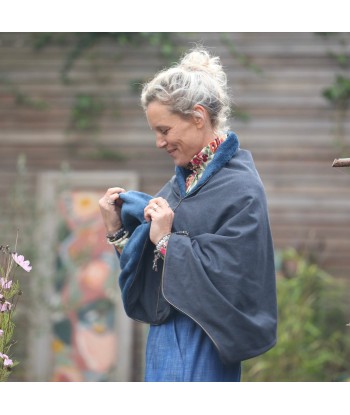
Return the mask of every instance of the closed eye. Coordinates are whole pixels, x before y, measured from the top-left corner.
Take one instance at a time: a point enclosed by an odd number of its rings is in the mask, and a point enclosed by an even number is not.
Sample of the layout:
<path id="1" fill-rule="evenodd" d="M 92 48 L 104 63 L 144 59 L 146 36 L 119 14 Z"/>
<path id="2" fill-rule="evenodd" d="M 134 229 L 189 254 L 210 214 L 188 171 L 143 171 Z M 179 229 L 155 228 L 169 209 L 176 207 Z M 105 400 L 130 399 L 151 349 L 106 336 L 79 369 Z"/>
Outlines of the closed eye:
<path id="1" fill-rule="evenodd" d="M 167 135 L 168 131 L 169 133 L 170 128 L 166 128 L 168 129 L 160 129 L 161 134 L 166 135 Z"/>

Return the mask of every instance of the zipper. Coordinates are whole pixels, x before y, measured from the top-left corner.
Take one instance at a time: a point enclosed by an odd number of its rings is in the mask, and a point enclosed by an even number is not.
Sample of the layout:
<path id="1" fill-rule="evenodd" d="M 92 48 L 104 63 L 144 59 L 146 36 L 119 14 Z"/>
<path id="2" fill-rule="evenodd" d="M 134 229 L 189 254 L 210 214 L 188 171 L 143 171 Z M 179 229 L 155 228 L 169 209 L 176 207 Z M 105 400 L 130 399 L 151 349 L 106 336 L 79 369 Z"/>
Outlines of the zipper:
<path id="1" fill-rule="evenodd" d="M 196 193 L 213 177 L 211 176 L 209 177 L 208 177 L 206 181 L 201 184 L 198 188 L 196 188 L 194 192 L 187 194 L 183 197 L 182 198 L 180 194 L 180 199 L 178 203 L 174 209 L 172 209 L 175 213 L 175 210 L 179 207 L 183 200 L 189 197 L 191 197 L 195 195 L 195 193 Z"/>
<path id="2" fill-rule="evenodd" d="M 190 318 L 198 324 L 211 340 L 217 349 L 220 354 L 220 349 L 218 345 L 211 335 L 208 332 L 197 320 L 187 313 L 168 300 L 164 293 L 163 285 L 164 277 L 163 279 L 166 260 L 166 255 L 163 261 L 163 263 L 161 281 L 161 288 L 162 294 L 166 301 L 170 304 L 176 309 Z M 178 203 L 174 209 L 173 210 L 175 213 L 175 210 L 179 207 L 183 200 L 189 197 L 194 195 L 196 193 L 209 181 L 212 176 L 209 176 L 206 181 L 201 184 L 194 192 L 185 195 L 182 199 L 180 194 L 180 199 Z"/>

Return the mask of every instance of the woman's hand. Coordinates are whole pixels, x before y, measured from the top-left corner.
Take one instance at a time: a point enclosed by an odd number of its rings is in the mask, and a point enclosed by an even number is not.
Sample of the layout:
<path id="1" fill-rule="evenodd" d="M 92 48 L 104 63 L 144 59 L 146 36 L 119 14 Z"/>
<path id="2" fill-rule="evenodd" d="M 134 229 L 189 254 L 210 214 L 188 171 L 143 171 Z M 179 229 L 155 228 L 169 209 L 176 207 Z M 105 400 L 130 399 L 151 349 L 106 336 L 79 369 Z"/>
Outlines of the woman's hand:
<path id="1" fill-rule="evenodd" d="M 125 192 L 125 189 L 119 187 L 109 188 L 103 197 L 99 201 L 99 205 L 102 217 L 108 234 L 112 235 L 118 231 L 122 227 L 121 214 L 121 207 L 123 202 L 121 198 L 120 200 L 119 194 Z"/>
<path id="2" fill-rule="evenodd" d="M 151 221 L 150 234 L 150 238 L 152 242 L 156 245 L 162 237 L 170 233 L 171 233 L 172 225 L 174 218 L 174 212 L 169 206 L 168 202 L 162 197 L 158 197 L 150 200 L 148 204 L 144 210 L 144 217 L 147 222 Z"/>

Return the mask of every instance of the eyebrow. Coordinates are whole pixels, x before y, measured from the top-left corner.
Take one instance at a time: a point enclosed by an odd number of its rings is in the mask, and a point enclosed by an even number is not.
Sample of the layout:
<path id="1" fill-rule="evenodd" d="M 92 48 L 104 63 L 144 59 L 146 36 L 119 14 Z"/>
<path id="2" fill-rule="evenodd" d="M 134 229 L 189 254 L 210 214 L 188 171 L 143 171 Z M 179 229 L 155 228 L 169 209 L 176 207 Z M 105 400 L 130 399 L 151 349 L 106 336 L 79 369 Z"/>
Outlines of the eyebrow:
<path id="1" fill-rule="evenodd" d="M 160 130 L 162 130 L 170 128 L 169 126 L 161 125 L 157 126 L 154 128 L 159 131 Z"/>

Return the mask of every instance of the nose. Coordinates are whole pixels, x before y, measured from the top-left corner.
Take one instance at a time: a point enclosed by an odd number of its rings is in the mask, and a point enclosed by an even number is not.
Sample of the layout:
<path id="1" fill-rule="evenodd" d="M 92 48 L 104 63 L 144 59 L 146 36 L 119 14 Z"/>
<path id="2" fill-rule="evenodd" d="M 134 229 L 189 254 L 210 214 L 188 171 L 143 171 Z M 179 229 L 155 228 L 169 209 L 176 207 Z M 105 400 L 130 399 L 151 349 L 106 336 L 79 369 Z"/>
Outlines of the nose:
<path id="1" fill-rule="evenodd" d="M 167 142 L 162 134 L 157 134 L 156 137 L 156 144 L 157 148 L 161 148 L 159 149 L 166 147 L 167 143 Z"/>

